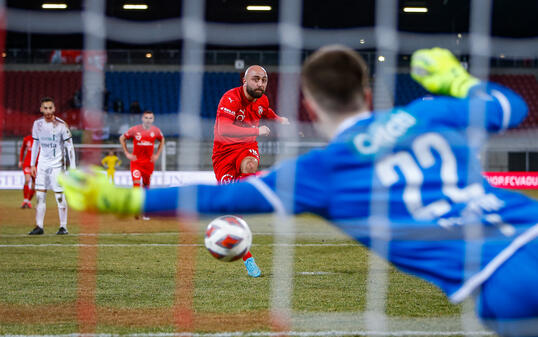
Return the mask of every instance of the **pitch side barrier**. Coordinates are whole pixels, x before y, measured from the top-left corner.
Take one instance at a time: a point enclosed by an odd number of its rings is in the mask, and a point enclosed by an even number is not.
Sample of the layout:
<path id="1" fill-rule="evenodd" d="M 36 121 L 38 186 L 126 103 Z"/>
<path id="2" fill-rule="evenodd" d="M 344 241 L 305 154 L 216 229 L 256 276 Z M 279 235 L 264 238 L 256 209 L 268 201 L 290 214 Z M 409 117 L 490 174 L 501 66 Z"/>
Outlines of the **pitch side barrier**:
<path id="1" fill-rule="evenodd" d="M 160 171 L 155 171 L 151 178 L 151 187 L 178 186 L 201 183 L 206 184 L 216 184 L 216 179 L 214 173 L 211 171 L 168 171 L 164 172 Z M 13 189 L 22 189 L 24 184 L 24 176 L 22 171 L 0 171 L 0 189 L 6 190 Z M 114 181 L 116 185 L 121 186 L 128 187 L 132 186 L 131 171 L 116 171 Z"/>
<path id="2" fill-rule="evenodd" d="M 153 173 L 151 180 L 151 186 L 155 187 L 170 186 L 180 186 L 199 183 L 206 184 L 217 184 L 213 171 L 157 171 Z M 525 189 L 534 190 L 538 189 L 538 172 L 483 172 L 484 176 L 492 186 L 511 189 Z M 24 176 L 22 171 L 0 171 L 0 189 L 8 190 L 11 189 L 22 189 L 24 184 Z M 132 181 L 130 171 L 116 171 L 115 176 L 114 183 L 119 186 L 129 187 L 132 186 Z"/>

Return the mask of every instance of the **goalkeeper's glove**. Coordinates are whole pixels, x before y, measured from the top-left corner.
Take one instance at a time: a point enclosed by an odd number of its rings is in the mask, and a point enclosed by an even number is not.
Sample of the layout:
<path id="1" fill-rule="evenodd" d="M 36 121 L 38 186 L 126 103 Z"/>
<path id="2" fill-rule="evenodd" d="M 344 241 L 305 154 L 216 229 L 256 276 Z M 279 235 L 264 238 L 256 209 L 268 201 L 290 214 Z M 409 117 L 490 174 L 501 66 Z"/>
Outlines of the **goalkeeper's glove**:
<path id="1" fill-rule="evenodd" d="M 431 49 L 420 49 L 413 53 L 411 60 L 411 77 L 418 82 L 427 90 L 435 94 L 441 94 L 461 98 L 466 97 L 470 88 L 479 83 L 479 80 L 468 73 L 449 50 L 435 47 Z"/>
<path id="2" fill-rule="evenodd" d="M 103 171 L 96 167 L 92 167 L 89 171 L 84 171 L 77 169 L 70 169 L 67 174 L 63 174 L 59 176 L 59 183 L 63 186 L 68 204 L 75 210 L 106 213 L 112 213 L 122 215 L 137 215 L 142 212 L 144 196 L 143 188 L 123 188 L 117 187 L 109 181 Z"/>

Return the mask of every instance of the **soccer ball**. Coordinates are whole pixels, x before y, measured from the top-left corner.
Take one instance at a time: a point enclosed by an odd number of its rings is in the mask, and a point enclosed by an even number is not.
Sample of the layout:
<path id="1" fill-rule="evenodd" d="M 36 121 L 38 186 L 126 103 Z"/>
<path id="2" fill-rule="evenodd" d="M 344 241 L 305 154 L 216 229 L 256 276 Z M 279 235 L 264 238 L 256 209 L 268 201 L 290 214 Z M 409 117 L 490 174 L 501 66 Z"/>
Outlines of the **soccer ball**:
<path id="1" fill-rule="evenodd" d="M 247 223 L 241 218 L 231 215 L 225 215 L 215 219 L 208 224 L 205 235 L 205 245 L 210 254 L 217 259 L 221 261 L 233 261 L 240 258 L 249 250 L 252 243 L 252 234 Z"/>

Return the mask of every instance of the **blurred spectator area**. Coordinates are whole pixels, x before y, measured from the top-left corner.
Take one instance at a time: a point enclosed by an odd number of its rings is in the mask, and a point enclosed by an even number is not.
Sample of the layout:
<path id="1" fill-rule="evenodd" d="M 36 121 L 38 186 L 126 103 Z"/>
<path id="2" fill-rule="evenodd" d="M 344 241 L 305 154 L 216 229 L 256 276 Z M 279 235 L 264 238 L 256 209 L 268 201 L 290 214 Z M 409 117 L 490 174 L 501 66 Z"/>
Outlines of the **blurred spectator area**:
<path id="1" fill-rule="evenodd" d="M 29 134 L 33 120 L 40 117 L 39 107 L 41 96 L 51 96 L 56 100 L 57 115 L 74 127 L 82 129 L 80 111 L 73 102 L 74 95 L 81 87 L 82 73 L 78 71 L 5 71 L 6 112 L 4 116 L 3 127 L 3 134 L 21 136 Z M 110 95 L 108 109 L 108 113 L 129 114 L 129 108 L 134 101 L 138 101 L 142 110 L 151 110 L 155 112 L 158 122 L 160 114 L 177 115 L 181 99 L 181 73 L 177 71 L 108 71 L 105 75 L 105 86 Z M 201 97 L 201 117 L 209 122 L 214 119 L 220 97 L 228 90 L 240 85 L 240 72 L 204 72 L 203 77 L 203 85 Z M 534 75 L 504 75 L 492 75 L 491 79 L 509 87 L 523 96 L 529 105 L 529 115 L 520 128 L 533 128 L 538 126 L 538 83 Z M 404 105 L 417 98 L 424 96 L 426 92 L 407 73 L 396 74 L 394 105 Z M 280 74 L 270 72 L 267 93 L 272 107 L 281 114 L 286 115 L 286 112 L 278 111 L 278 86 Z M 298 120 L 308 123 L 309 119 L 303 106 L 299 103 Z M 130 121 L 138 123 L 138 116 Z"/>
<path id="2" fill-rule="evenodd" d="M 71 125 L 78 125 L 79 121 L 79 111 L 72 108 L 72 99 L 75 92 L 81 87 L 82 75 L 80 71 L 4 71 L 4 77 L 5 83 L 4 87 L 5 93 L 5 97 L 4 134 L 26 135 L 31 133 L 31 126 L 34 120 L 40 117 L 40 101 L 42 97 L 47 96 L 54 97 L 57 115 Z"/>

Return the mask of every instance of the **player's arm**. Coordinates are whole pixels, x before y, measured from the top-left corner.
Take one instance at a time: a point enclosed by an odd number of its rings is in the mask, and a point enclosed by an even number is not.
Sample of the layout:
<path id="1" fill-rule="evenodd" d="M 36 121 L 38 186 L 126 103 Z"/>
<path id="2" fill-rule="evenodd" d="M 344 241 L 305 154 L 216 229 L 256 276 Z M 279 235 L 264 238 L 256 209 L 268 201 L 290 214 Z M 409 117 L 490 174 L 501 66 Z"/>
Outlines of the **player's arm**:
<path id="1" fill-rule="evenodd" d="M 23 143 L 20 150 L 20 155 L 18 165 L 19 168 L 23 167 L 22 166 L 22 164 L 24 160 L 24 156 L 26 151 L 27 145 L 26 147 L 26 142 L 27 141 L 23 140 Z"/>
<path id="2" fill-rule="evenodd" d="M 104 157 L 101 161 L 101 165 L 106 168 L 108 168 L 107 160 L 108 156 Z"/>
<path id="3" fill-rule="evenodd" d="M 416 104 L 417 111 L 432 114 L 438 114 L 440 119 L 444 122 L 464 126 L 474 123 L 471 119 L 479 110 L 484 112 L 484 126 L 489 131 L 501 131 L 519 124 L 525 117 L 527 113 L 527 107 L 522 98 L 507 88 L 492 83 L 482 82 L 468 73 L 449 50 L 438 48 L 417 50 L 413 55 L 411 62 L 411 76 L 427 90 L 433 93 L 445 95 L 464 99 L 460 100 L 452 100 L 448 99 L 425 102 Z"/>
<path id="4" fill-rule="evenodd" d="M 236 138 L 254 136 L 269 134 L 269 128 L 262 126 L 258 128 L 254 127 L 243 127 L 234 124 L 236 112 L 241 108 L 235 100 L 231 102 L 224 96 L 223 96 L 217 109 L 216 122 L 216 131 L 220 136 Z"/>
<path id="5" fill-rule="evenodd" d="M 261 127 L 258 128 L 254 127 L 244 127 L 233 124 L 234 121 L 226 117 L 222 117 L 217 116 L 218 122 L 217 132 L 222 136 L 235 138 L 251 136 L 257 136 L 261 134 Z"/>
<path id="6" fill-rule="evenodd" d="M 165 143 L 165 139 L 164 136 L 161 135 L 160 139 L 159 140 L 159 145 L 156 152 L 152 157 L 152 161 L 155 162 L 157 161 L 164 148 Z"/>
<path id="7" fill-rule="evenodd" d="M 485 128 L 488 132 L 501 132 L 509 128 L 517 126 L 525 117 L 527 113 L 527 106 L 523 99 L 518 95 L 509 89 L 493 83 L 482 83 L 470 89 L 468 97 L 464 99 L 444 98 L 437 98 L 433 100 L 417 100 L 408 106 L 409 110 L 416 116 L 418 120 L 424 119 L 436 121 L 441 125 L 449 125 L 453 127 L 463 128 L 472 125 Z"/>
<path id="8" fill-rule="evenodd" d="M 68 175 L 60 175 L 59 180 L 64 189 L 68 203 L 74 210 L 116 214 L 120 215 L 155 214 L 166 216 L 175 216 L 181 214 L 233 212 L 242 213 L 261 213 L 273 211 L 273 205 L 251 184 L 246 182 L 226 185 L 197 185 L 145 190 L 147 189 L 120 188 L 109 182 L 106 176 L 95 169 L 90 173 L 79 170 L 70 170 Z"/>
<path id="9" fill-rule="evenodd" d="M 35 138 L 34 137 L 33 146 L 32 144 L 31 160 L 30 164 L 31 168 L 31 173 L 35 178 L 36 172 L 36 163 L 39 150 L 39 140 Z"/>
<path id="10" fill-rule="evenodd" d="M 69 174 L 60 176 L 60 182 L 64 188 L 70 206 L 77 210 L 119 214 L 157 214 L 170 216 L 199 213 L 205 214 L 222 213 L 264 213 L 276 211 L 291 213 L 311 212 L 325 216 L 329 201 L 328 184 L 320 183 L 328 179 L 319 153 L 314 152 L 296 159 L 286 162 L 263 178 L 248 179 L 242 182 L 224 185 L 195 185 L 179 187 L 148 189 L 134 189 L 117 187 L 108 181 L 104 175 L 95 171 L 88 173 L 78 170 L 71 170 Z M 288 182 L 295 181 L 294 185 Z"/>
<path id="11" fill-rule="evenodd" d="M 65 139 L 64 144 L 69 160 L 70 168 L 73 169 L 77 168 L 76 167 L 76 161 L 74 145 L 73 146 L 72 138 L 70 138 L 66 140 Z"/>
<path id="12" fill-rule="evenodd" d="M 290 124 L 288 118 L 286 117 L 282 117 L 277 115 L 275 111 L 270 108 L 268 108 L 268 109 L 264 111 L 264 117 L 265 119 L 274 120 L 281 124 L 286 125 Z"/>
<path id="13" fill-rule="evenodd" d="M 136 160 L 136 156 L 128 151 L 127 145 L 126 142 L 127 136 L 125 135 L 128 135 L 129 131 L 127 133 L 122 135 L 119 137 L 119 141 L 122 147 L 122 149 L 126 157 L 130 160 Z"/>
<path id="14" fill-rule="evenodd" d="M 74 146 L 72 140 L 72 136 L 69 128 L 67 124 L 66 123 L 64 128 L 63 135 L 63 144 L 68 156 L 70 168 L 75 170 L 76 166 L 76 162 L 75 151 Z"/>
<path id="15" fill-rule="evenodd" d="M 468 98 L 466 103 L 469 110 L 469 114 L 473 113 L 473 110 L 478 110 L 480 106 L 485 106 L 485 126 L 488 131 L 495 132 L 502 132 L 509 128 L 515 127 L 521 123 L 527 115 L 528 111 L 527 103 L 517 94 L 511 90 L 503 86 L 493 83 L 483 83 L 470 89 Z"/>

